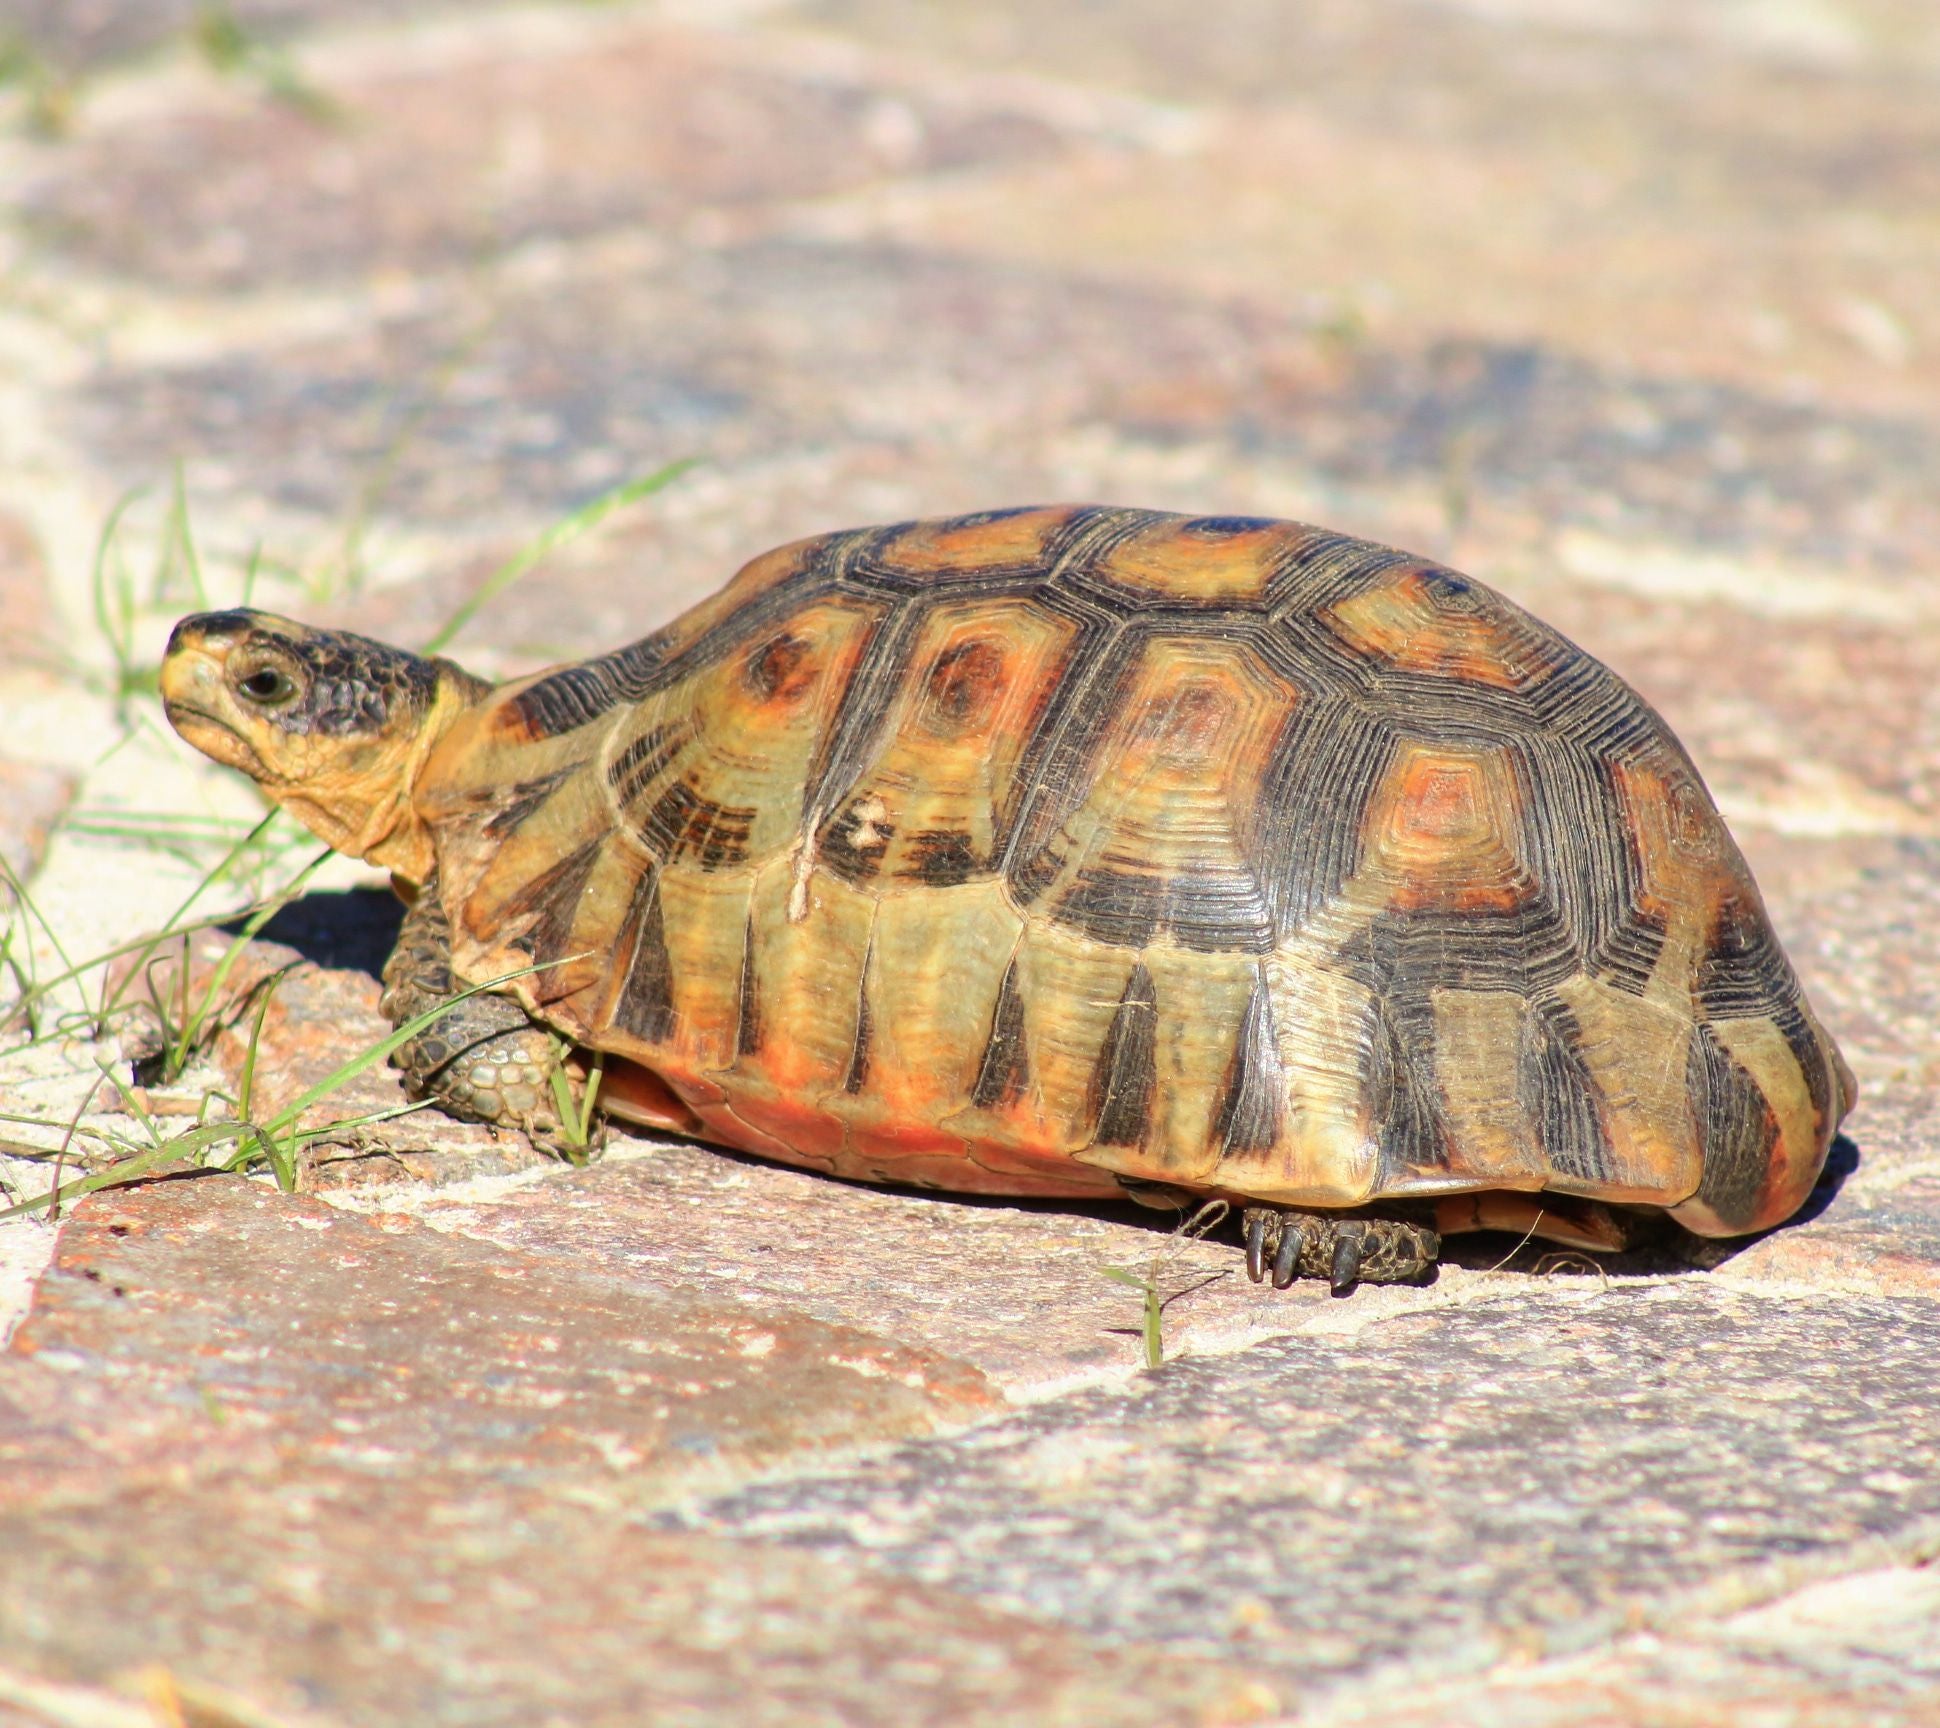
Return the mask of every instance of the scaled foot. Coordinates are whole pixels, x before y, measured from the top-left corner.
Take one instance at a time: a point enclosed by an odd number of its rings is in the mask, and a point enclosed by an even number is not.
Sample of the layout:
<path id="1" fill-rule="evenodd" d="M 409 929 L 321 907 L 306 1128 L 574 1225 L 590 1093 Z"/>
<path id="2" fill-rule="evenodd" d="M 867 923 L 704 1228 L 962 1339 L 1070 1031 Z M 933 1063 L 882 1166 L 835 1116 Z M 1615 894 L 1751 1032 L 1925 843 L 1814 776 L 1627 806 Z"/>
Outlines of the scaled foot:
<path id="1" fill-rule="evenodd" d="M 1410 1282 L 1423 1278 L 1439 1259 L 1440 1238 L 1432 1226 L 1403 1218 L 1354 1216 L 1251 1205 L 1242 1214 L 1248 1274 L 1256 1284 L 1270 1277 L 1274 1288 L 1286 1288 L 1298 1276 L 1327 1279 L 1334 1294 L 1343 1294 L 1357 1282 L 1383 1283 Z"/>
<path id="2" fill-rule="evenodd" d="M 401 1071 L 407 1095 L 429 1101 L 456 1118 L 524 1132 L 543 1151 L 584 1153 L 586 1146 L 567 1141 L 555 1094 L 554 1075 L 561 1075 L 574 1111 L 579 1111 L 584 1083 L 566 1066 L 564 1044 L 513 998 L 487 993 L 464 998 L 393 1052 L 389 1062 Z M 397 1026 L 424 1013 L 466 987 L 450 975 L 447 961 L 449 937 L 431 883 L 407 913 L 397 946 L 386 968 L 382 1010 Z"/>

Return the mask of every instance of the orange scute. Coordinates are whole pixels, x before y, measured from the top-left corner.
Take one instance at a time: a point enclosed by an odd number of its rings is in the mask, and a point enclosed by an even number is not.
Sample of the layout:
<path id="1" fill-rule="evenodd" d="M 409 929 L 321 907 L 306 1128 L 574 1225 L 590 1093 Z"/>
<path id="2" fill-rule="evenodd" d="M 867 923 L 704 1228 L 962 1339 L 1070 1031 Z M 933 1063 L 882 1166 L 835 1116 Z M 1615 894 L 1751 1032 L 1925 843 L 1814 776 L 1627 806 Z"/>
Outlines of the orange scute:
<path id="1" fill-rule="evenodd" d="M 1052 536 L 1078 513 L 1078 506 L 1056 506 L 999 515 L 991 519 L 957 518 L 914 524 L 888 547 L 887 560 L 897 569 L 917 573 L 943 573 L 959 569 L 1028 564 L 1038 559 Z"/>
<path id="2" fill-rule="evenodd" d="M 1100 573 L 1122 585 L 1185 599 L 1231 603 L 1262 599 L 1269 579 L 1290 549 L 1308 538 L 1310 532 L 1295 524 L 1280 522 L 1247 523 L 1229 530 L 1211 531 L 1217 526 L 1165 518 L 1113 547 L 1100 566 Z"/>
<path id="3" fill-rule="evenodd" d="M 1525 689 L 1547 677 L 1549 668 L 1540 662 L 1520 664 L 1516 640 L 1482 614 L 1451 611 L 1437 605 L 1426 571 L 1408 567 L 1381 584 L 1344 599 L 1320 613 L 1321 620 L 1348 648 L 1413 673 L 1447 676 L 1509 690 Z"/>
<path id="4" fill-rule="evenodd" d="M 1534 883 L 1514 852 L 1518 802 L 1507 762 L 1493 752 L 1473 755 L 1419 747 L 1405 752 L 1394 766 L 1369 811 L 1370 848 L 1377 868 L 1390 879 L 1389 904 L 1403 911 L 1481 912 L 1513 910 L 1535 892 Z"/>

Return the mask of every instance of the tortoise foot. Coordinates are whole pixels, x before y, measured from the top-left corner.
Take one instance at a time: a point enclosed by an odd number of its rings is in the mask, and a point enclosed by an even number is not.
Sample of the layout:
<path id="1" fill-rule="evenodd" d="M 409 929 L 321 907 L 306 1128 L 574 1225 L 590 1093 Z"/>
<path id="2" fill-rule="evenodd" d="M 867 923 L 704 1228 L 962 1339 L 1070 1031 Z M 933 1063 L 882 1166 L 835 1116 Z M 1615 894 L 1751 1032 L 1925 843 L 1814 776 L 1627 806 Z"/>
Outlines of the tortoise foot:
<path id="1" fill-rule="evenodd" d="M 1257 1205 L 1244 1208 L 1242 1219 L 1249 1277 L 1258 1284 L 1270 1277 L 1274 1288 L 1286 1288 L 1298 1276 L 1326 1278 L 1334 1295 L 1344 1294 L 1358 1282 L 1387 1283 L 1418 1281 L 1435 1266 L 1441 1242 L 1435 1229 L 1426 1224 L 1390 1216 L 1359 1216 Z"/>
<path id="2" fill-rule="evenodd" d="M 557 1039 L 530 1019 L 518 1004 L 504 997 L 481 995 L 464 1000 L 392 1054 L 391 1063 L 401 1070 L 407 1095 L 428 1100 L 455 1118 L 523 1131 L 543 1148 L 551 1146 L 560 1129 L 551 1076 L 561 1061 Z"/>

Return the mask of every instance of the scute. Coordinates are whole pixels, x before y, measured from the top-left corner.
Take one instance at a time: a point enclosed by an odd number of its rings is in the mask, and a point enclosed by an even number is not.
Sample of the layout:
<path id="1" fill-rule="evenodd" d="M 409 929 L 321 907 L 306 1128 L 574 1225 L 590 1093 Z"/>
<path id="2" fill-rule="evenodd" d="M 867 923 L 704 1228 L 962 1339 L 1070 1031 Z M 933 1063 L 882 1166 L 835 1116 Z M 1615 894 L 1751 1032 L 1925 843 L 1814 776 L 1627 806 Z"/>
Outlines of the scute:
<path id="1" fill-rule="evenodd" d="M 517 991 L 565 1033 L 653 1068 L 710 1138 L 841 1174 L 1004 1193 L 1103 1194 L 1135 1180 L 1321 1208 L 1465 1190 L 1541 1191 L 1663 1206 L 1696 1230 L 1732 1234 L 1787 1216 L 1810 1186 L 1849 1098 L 1836 1053 L 1787 964 L 1744 863 L 1688 759 L 1654 713 L 1611 672 L 1480 583 L 1406 555 L 1298 524 L 1058 505 L 859 530 L 768 553 L 695 611 L 631 648 L 508 687 L 446 737 L 421 792 L 466 977 L 541 966 Z"/>

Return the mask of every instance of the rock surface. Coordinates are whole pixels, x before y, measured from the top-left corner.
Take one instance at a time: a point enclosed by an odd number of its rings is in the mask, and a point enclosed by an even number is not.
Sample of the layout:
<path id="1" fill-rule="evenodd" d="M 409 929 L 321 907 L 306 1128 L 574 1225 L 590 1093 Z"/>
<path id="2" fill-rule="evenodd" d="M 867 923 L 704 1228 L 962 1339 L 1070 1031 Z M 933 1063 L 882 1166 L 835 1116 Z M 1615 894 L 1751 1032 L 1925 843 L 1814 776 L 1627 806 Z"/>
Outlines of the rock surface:
<path id="1" fill-rule="evenodd" d="M 481 608 L 454 651 L 495 676 L 623 641 L 665 620 L 769 544 L 853 522 L 1059 497 L 1307 517 L 1452 560 L 1525 602 L 1630 678 L 1685 738 L 1751 858 L 1790 953 L 1863 1085 L 1824 1182 L 1793 1225 L 1747 1243 L 1663 1237 L 1593 1270 L 1503 1237 L 1459 1241 L 1430 1288 L 1272 1294 L 1245 1282 L 1230 1228 L 1194 1239 L 1157 1211 L 981 1204 L 844 1186 L 694 1146 L 623 1135 L 583 1170 L 423 1113 L 325 1135 L 299 1159 L 299 1192 L 188 1169 L 0 1229 L 0 1723 L 127 1728 L 477 1723 L 1503 1723 L 1509 1728 L 1870 1728 L 1940 1717 L 1940 849 L 1940 229 L 1940 30 L 1924 0 L 1674 6 L 1667 0 L 1218 0 L 1037 8 L 1011 0 L 441 7 L 348 0 L 22 0 L 0 23 L 0 850 L 54 931 L 12 914 L 0 1003 L 167 920 L 223 916 L 309 855 L 273 836 L 206 880 L 261 814 L 251 795 L 167 736 L 146 679 L 175 613 L 240 600 L 421 642 L 519 548 L 616 483 L 688 457 L 700 464 Z M 334 864 L 237 955 L 233 922 L 190 934 L 190 1001 L 219 979 L 206 1046 L 179 1076 L 126 1067 L 180 1004 L 176 941 L 48 986 L 0 1038 L 0 1177 L 20 1196 L 171 1135 L 230 1114 L 254 1045 L 252 1114 L 281 1110 L 371 1046 L 396 903 L 370 873 Z M 310 1110 L 311 1127 L 396 1106 L 396 1076 L 370 1065 Z M 1146 1374 L 1143 1301 L 1108 1269 L 1156 1283 L 1165 1366 Z"/>

